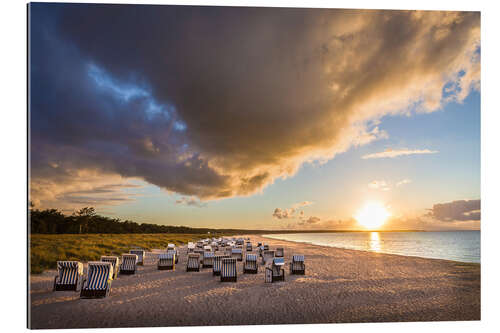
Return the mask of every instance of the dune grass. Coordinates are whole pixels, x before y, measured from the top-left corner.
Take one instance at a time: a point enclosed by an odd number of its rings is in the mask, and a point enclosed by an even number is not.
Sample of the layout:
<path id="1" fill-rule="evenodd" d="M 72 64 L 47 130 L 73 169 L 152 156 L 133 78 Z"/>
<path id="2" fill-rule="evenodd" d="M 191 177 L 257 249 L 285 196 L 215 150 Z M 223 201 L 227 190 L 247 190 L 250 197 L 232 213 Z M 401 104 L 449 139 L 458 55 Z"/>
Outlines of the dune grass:
<path id="1" fill-rule="evenodd" d="M 185 244 L 189 241 L 195 241 L 207 237 L 207 234 L 49 234 L 34 234 L 30 236 L 30 266 L 32 274 L 38 274 L 48 269 L 55 269 L 57 261 L 62 260 L 75 260 L 83 262 L 95 260 L 99 260 L 102 255 L 118 255 L 128 252 L 130 248 L 136 246 L 149 250 L 153 248 L 166 248 L 168 243 L 173 243 L 177 245 Z"/>

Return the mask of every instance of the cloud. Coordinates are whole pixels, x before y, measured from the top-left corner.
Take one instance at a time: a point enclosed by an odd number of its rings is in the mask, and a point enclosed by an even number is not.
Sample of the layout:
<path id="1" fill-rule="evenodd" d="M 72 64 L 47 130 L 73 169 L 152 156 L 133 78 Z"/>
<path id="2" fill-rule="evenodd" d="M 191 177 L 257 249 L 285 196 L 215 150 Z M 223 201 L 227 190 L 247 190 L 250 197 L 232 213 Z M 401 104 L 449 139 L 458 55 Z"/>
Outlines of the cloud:
<path id="1" fill-rule="evenodd" d="M 275 208 L 275 209 L 272 214 L 273 218 L 280 219 L 301 218 L 300 219 L 306 218 L 303 210 L 298 210 L 301 208 L 309 206 L 315 203 L 309 201 L 305 201 L 297 203 L 293 204 L 291 208 L 287 208 L 283 209 L 279 208 Z"/>
<path id="2" fill-rule="evenodd" d="M 408 184 L 412 182 L 410 179 L 404 179 L 396 183 L 397 188 L 398 187 L 403 185 Z"/>
<path id="3" fill-rule="evenodd" d="M 191 206 L 200 208 L 206 206 L 206 203 L 200 202 L 200 200 L 194 197 L 182 197 L 174 202 L 177 203 L 175 204 L 182 205 Z"/>
<path id="4" fill-rule="evenodd" d="M 436 219 L 442 221 L 480 221 L 481 217 L 481 203 L 480 198 L 476 200 L 459 200 L 446 203 L 441 203 L 433 205 L 433 207 L 427 215 L 428 216 Z"/>
<path id="5" fill-rule="evenodd" d="M 386 181 L 382 180 L 374 180 L 368 184 L 368 187 L 371 189 L 384 191 L 388 191 L 390 190 L 390 186 L 388 185 Z"/>
<path id="6" fill-rule="evenodd" d="M 460 102 L 480 84 L 480 12 L 401 11 L 171 6 L 142 6 L 34 3 L 30 7 L 30 75 L 30 157 L 32 197 L 40 195 L 39 184 L 46 180 L 57 184 L 59 169 L 69 173 L 88 172 L 138 179 L 184 196 L 207 200 L 250 195 L 261 191 L 277 179 L 293 176 L 304 163 L 329 160 L 350 148 L 388 137 L 378 126 L 385 115 L 435 111 L 452 101 Z"/>
<path id="7" fill-rule="evenodd" d="M 412 150 L 408 149 L 402 149 L 396 150 L 388 149 L 382 152 L 381 152 L 364 155 L 363 154 L 362 159 L 386 158 L 394 158 L 399 156 L 403 156 L 421 154 L 434 154 L 439 152 L 427 149 L 416 149 Z"/>

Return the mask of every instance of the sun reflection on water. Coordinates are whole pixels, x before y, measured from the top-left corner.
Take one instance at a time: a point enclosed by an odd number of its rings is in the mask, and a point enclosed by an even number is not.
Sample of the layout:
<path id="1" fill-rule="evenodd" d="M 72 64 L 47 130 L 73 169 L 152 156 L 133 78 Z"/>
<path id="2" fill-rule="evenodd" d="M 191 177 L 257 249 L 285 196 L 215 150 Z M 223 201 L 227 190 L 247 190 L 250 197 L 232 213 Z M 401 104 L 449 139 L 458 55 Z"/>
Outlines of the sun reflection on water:
<path id="1" fill-rule="evenodd" d="M 381 250 L 381 245 L 379 232 L 371 232 L 370 235 L 370 240 L 369 244 L 370 248 L 371 251 L 380 252 Z"/>

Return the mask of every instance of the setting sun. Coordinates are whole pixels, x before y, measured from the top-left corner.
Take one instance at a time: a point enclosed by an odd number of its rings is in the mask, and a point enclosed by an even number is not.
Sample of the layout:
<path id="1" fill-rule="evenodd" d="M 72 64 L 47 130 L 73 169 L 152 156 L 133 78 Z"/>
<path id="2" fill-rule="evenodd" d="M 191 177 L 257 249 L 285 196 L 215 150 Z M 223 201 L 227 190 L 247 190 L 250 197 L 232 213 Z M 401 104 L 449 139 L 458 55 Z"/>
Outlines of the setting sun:
<path id="1" fill-rule="evenodd" d="M 385 208 L 385 206 L 378 202 L 368 202 L 358 211 L 355 217 L 358 223 L 367 229 L 376 229 L 382 226 L 386 222 L 387 218 L 391 215 L 389 211 Z"/>

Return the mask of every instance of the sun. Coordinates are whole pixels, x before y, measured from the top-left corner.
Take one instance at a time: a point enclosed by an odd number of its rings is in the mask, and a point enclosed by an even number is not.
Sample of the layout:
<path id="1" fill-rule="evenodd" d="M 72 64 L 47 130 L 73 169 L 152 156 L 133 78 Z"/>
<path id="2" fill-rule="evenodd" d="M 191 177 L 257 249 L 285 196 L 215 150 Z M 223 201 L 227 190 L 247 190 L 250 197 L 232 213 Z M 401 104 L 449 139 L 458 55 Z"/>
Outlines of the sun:
<path id="1" fill-rule="evenodd" d="M 381 227 L 391 215 L 384 205 L 378 202 L 368 202 L 360 209 L 354 217 L 360 225 L 367 229 L 377 229 Z"/>

